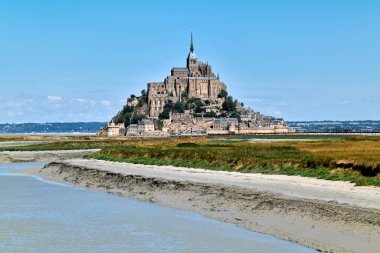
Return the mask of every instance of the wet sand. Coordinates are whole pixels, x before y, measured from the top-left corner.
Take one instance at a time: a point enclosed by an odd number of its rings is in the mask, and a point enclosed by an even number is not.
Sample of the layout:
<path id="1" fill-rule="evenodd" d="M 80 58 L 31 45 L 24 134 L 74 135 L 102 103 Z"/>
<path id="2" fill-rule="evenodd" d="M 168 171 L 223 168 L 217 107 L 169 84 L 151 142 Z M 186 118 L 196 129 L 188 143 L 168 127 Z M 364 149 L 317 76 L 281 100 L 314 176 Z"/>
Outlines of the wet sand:
<path id="1" fill-rule="evenodd" d="M 87 154 L 91 154 L 95 152 L 99 151 L 99 149 L 88 149 L 84 150 L 64 150 L 42 151 L 4 151 L 0 152 L 0 163 L 25 162 L 33 162 L 38 161 L 45 162 L 49 162 L 73 158 L 80 158 Z"/>
<path id="2" fill-rule="evenodd" d="M 292 241 L 326 252 L 376 252 L 380 247 L 380 187 L 357 187 L 347 182 L 338 182 L 308 178 L 278 175 L 248 174 L 197 169 L 181 168 L 169 166 L 151 166 L 81 159 L 72 159 L 52 163 L 39 170 L 34 172 L 48 179 L 68 183 L 82 187 L 87 187 L 149 201 L 171 207 L 198 212 L 208 217 L 236 224 L 242 227 L 255 231 L 270 234 L 282 239 Z"/>
<path id="3" fill-rule="evenodd" d="M 0 142 L 0 147 L 8 147 L 23 146 L 27 146 L 46 143 L 51 143 L 54 141 L 4 141 Z"/>

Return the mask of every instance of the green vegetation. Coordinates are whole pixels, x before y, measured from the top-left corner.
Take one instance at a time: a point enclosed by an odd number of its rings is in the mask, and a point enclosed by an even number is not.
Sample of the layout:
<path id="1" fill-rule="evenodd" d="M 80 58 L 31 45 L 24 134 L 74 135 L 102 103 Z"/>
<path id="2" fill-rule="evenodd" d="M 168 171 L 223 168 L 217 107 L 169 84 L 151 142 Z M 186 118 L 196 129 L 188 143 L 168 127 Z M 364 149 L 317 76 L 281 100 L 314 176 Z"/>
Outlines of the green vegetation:
<path id="1" fill-rule="evenodd" d="M 199 98 L 192 97 L 188 99 L 185 104 L 185 108 L 188 109 L 193 109 L 200 108 L 205 105 L 203 101 Z"/>
<path id="2" fill-rule="evenodd" d="M 225 90 L 221 90 L 219 94 L 218 93 L 218 98 L 225 98 L 226 99 L 228 95 L 227 91 Z"/>
<path id="3" fill-rule="evenodd" d="M 296 175 L 334 180 L 343 180 L 353 182 L 359 185 L 373 185 L 380 186 L 380 137 L 353 136 L 349 137 L 341 136 L 315 136 L 320 138 L 333 137 L 325 140 L 260 143 L 252 143 L 244 142 L 244 138 L 239 142 L 228 142 L 229 137 L 223 139 L 200 137 L 186 137 L 155 139 L 129 138 L 109 139 L 105 138 L 87 137 L 89 139 L 74 139 L 23 147 L 13 147 L 1 148 L 0 150 L 43 150 L 98 148 L 102 150 L 89 156 L 93 158 L 114 161 L 146 164 L 167 165 L 217 170 L 236 171 L 247 173 L 256 173 Z M 313 138 L 314 136 L 301 136 L 297 135 L 291 136 L 271 135 L 273 136 L 255 136 L 255 138 Z"/>
<path id="4" fill-rule="evenodd" d="M 213 111 L 209 112 L 206 112 L 204 115 L 204 117 L 215 118 L 217 118 L 219 116 Z"/>
<path id="5" fill-rule="evenodd" d="M 122 110 L 118 112 L 116 116 L 112 118 L 115 123 L 124 123 L 126 127 L 127 126 L 131 124 L 136 124 L 140 120 L 144 118 L 145 118 L 146 111 L 147 109 L 146 105 L 147 101 L 147 92 L 144 90 L 141 91 L 141 97 L 136 97 L 133 93 L 128 100 L 128 104 L 124 105 Z M 137 102 L 129 105 L 128 105 L 132 101 L 136 101 Z"/>
<path id="6" fill-rule="evenodd" d="M 178 101 L 178 102 L 175 103 L 173 107 L 173 111 L 176 112 L 180 113 L 184 113 L 185 109 L 185 108 L 184 104 Z"/>
<path id="7" fill-rule="evenodd" d="M 199 145 L 195 143 L 191 142 L 184 142 L 186 143 L 181 143 L 177 144 L 177 147 L 199 147 Z"/>
<path id="8" fill-rule="evenodd" d="M 164 140 L 149 140 L 144 144 L 130 145 L 119 147 L 107 147 L 89 157 L 93 158 L 114 161 L 149 164 L 182 166 L 218 170 L 236 171 L 248 173 L 257 172 L 269 174 L 297 175 L 320 178 L 331 180 L 344 180 L 353 182 L 359 185 L 365 185 L 369 184 L 380 186 L 380 138 L 373 139 L 367 138 L 363 140 L 352 139 L 305 142 L 269 143 L 215 143 L 203 138 L 176 138 L 168 142 Z"/>
<path id="9" fill-rule="evenodd" d="M 170 117 L 170 113 L 173 108 L 173 102 L 172 100 L 168 100 L 168 101 L 165 105 L 163 111 L 159 116 L 160 119 L 169 119 Z"/>
<path id="10" fill-rule="evenodd" d="M 236 109 L 236 105 L 234 101 L 232 96 L 228 96 L 224 102 L 223 102 L 222 106 L 223 110 L 230 112 L 234 112 Z"/>
<path id="11" fill-rule="evenodd" d="M 183 113 L 187 110 L 193 110 L 195 117 L 201 117 L 202 115 L 205 117 L 221 117 L 212 111 L 210 112 L 206 112 L 204 106 L 212 103 L 208 100 L 203 101 L 201 98 L 192 97 L 188 98 L 186 95 L 182 100 L 182 102 L 177 101 L 175 104 L 172 100 L 168 100 L 165 105 L 163 112 L 159 116 L 160 119 L 169 119 L 170 115 L 170 112 Z M 229 112 L 230 117 L 240 118 L 239 114 L 236 110 L 236 104 L 239 102 L 233 100 L 232 96 L 227 96 L 229 94 L 223 90 L 219 95 L 220 98 L 226 96 L 226 99 L 223 105 L 223 109 Z M 224 113 L 222 116 L 227 117 L 228 115 Z M 214 102 L 216 101 L 211 101 Z"/>
<path id="12" fill-rule="evenodd" d="M 144 88 L 141 92 L 141 94 L 140 101 L 147 102 L 148 98 L 148 95 L 145 89 Z"/>

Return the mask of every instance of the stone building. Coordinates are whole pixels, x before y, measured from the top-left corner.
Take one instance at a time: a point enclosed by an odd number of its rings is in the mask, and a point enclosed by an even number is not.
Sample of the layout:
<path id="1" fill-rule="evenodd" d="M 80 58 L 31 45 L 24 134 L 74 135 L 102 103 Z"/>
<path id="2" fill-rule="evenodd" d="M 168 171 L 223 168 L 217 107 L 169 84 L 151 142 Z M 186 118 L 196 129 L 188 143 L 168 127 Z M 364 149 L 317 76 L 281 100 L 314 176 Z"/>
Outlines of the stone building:
<path id="1" fill-rule="evenodd" d="M 112 121 L 107 124 L 107 130 L 106 135 L 109 136 L 119 136 L 124 135 L 125 128 L 124 124 L 116 124 Z"/>
<path id="2" fill-rule="evenodd" d="M 129 136 L 133 135 L 137 135 L 139 134 L 138 129 L 138 124 L 131 124 L 127 127 L 126 131 L 126 135 L 130 135 Z"/>
<path id="3" fill-rule="evenodd" d="M 233 126 L 234 129 L 236 125 L 237 127 L 238 121 L 238 119 L 234 118 L 215 118 L 213 122 L 213 129 L 218 130 L 227 130 L 231 127 L 229 126 Z"/>
<path id="4" fill-rule="evenodd" d="M 151 135 L 156 133 L 153 121 L 149 119 L 143 119 L 139 121 L 138 120 L 138 124 L 131 124 L 127 127 L 126 131 L 126 135 L 128 136 L 141 135 L 145 136 L 146 135 Z"/>
<path id="5" fill-rule="evenodd" d="M 198 61 L 194 51 L 193 40 L 191 35 L 190 51 L 187 58 L 186 67 L 174 67 L 171 71 L 171 75 L 166 77 L 163 82 L 154 82 L 148 83 L 148 95 L 149 117 L 158 117 L 166 103 L 169 99 L 174 102 L 181 101 L 182 94 L 191 97 L 196 97 L 205 100 L 216 100 L 221 90 L 227 90 L 226 85 L 220 81 L 219 76 L 217 76 L 213 73 L 211 65 Z"/>
<path id="6" fill-rule="evenodd" d="M 144 133 L 153 132 L 155 131 L 154 124 L 151 120 L 147 119 L 143 119 L 138 122 L 138 132 L 142 134 Z"/>

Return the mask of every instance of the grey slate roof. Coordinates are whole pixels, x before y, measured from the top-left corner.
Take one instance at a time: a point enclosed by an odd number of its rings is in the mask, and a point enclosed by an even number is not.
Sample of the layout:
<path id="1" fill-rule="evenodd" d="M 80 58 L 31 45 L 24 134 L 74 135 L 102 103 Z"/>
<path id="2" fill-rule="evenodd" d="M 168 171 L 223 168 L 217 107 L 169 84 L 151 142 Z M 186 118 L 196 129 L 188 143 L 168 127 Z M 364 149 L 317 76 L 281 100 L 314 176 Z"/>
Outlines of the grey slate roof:
<path id="1" fill-rule="evenodd" d="M 187 71 L 189 70 L 185 67 L 174 67 L 173 66 L 172 71 Z"/>

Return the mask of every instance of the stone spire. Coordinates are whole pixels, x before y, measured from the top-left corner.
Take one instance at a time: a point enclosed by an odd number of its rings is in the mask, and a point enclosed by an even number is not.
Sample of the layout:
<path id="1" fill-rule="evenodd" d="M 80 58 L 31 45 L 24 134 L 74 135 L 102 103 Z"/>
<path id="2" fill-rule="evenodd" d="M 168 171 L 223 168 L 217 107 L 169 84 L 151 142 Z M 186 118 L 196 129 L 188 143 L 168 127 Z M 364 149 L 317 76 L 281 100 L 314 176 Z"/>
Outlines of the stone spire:
<path id="1" fill-rule="evenodd" d="M 196 72 L 197 68 L 197 60 L 196 56 L 194 52 L 193 39 L 192 33 L 191 31 L 191 36 L 190 51 L 187 58 L 187 67 L 190 71 L 190 73 L 191 77 L 193 73 Z"/>
<path id="2" fill-rule="evenodd" d="M 191 31 L 191 40 L 190 47 L 190 51 L 192 54 L 194 50 L 193 43 L 193 36 Z"/>

